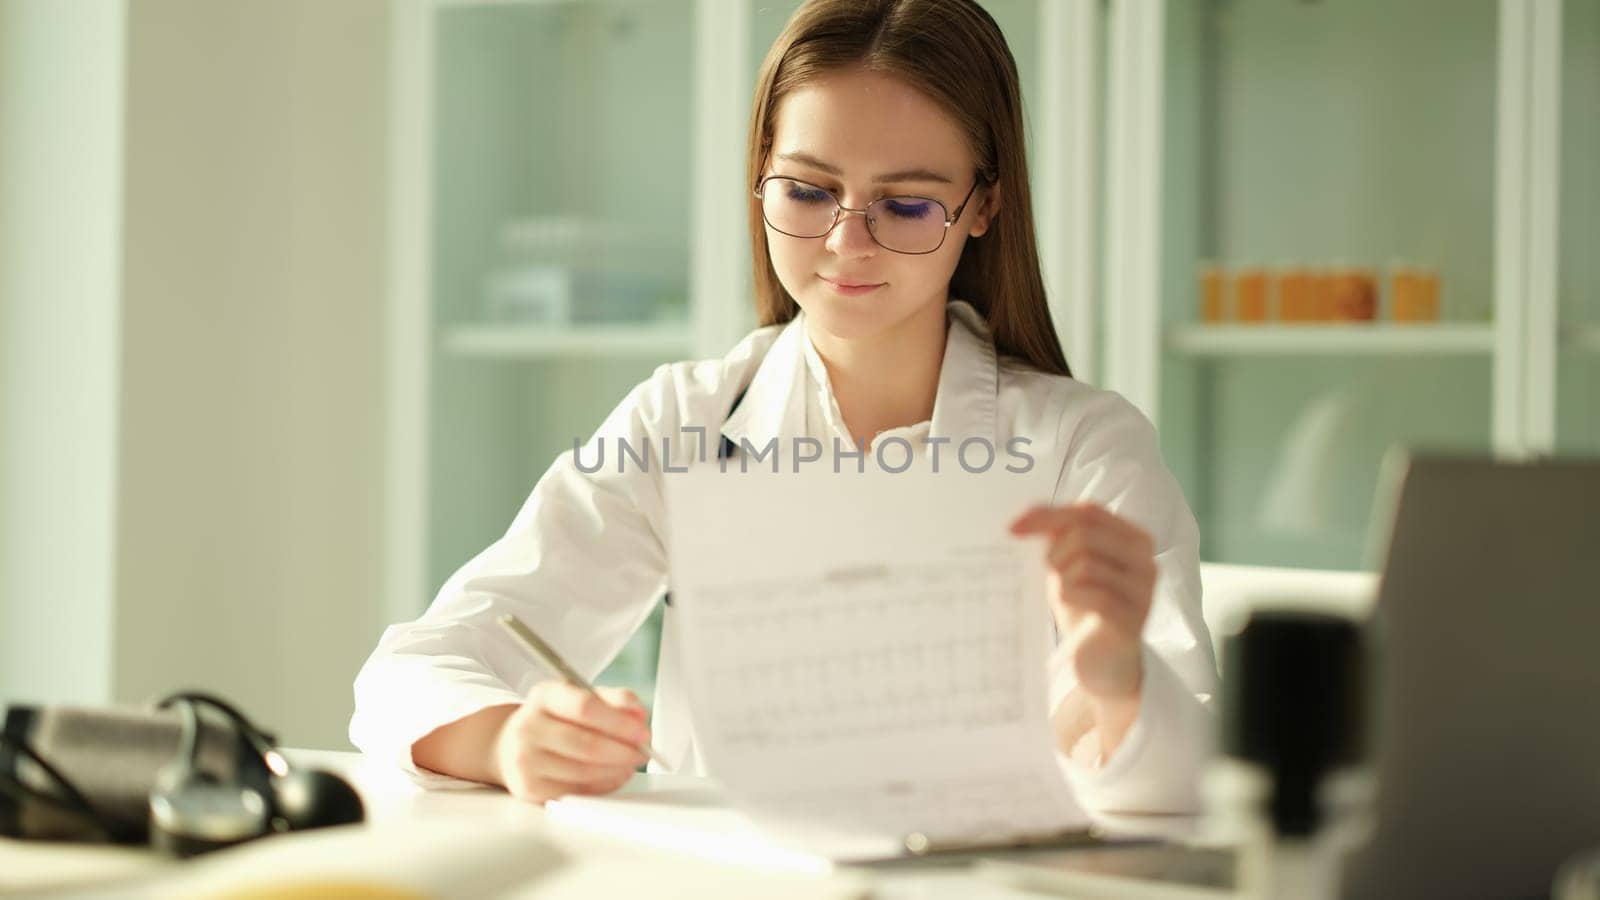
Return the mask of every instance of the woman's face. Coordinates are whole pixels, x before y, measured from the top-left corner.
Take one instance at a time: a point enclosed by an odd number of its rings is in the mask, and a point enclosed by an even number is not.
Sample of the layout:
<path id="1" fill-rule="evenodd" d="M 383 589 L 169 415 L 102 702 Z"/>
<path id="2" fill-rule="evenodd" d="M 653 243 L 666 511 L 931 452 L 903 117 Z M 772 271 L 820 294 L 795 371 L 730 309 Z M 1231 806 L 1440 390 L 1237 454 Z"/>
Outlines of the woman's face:
<path id="1" fill-rule="evenodd" d="M 763 174 L 796 178 L 830 191 L 842 206 L 859 209 L 884 196 L 909 195 L 937 199 L 953 215 L 976 182 L 975 161 L 955 122 L 927 96 L 895 77 L 856 69 L 829 75 L 787 95 L 776 110 L 772 148 Z M 779 280 L 806 313 L 812 329 L 841 340 L 886 337 L 919 314 L 942 316 L 950 281 L 968 237 L 986 232 L 998 200 L 991 188 L 979 187 L 936 251 L 921 256 L 892 252 L 875 242 L 862 215 L 847 214 L 822 238 L 796 238 L 766 225 L 770 256 Z"/>

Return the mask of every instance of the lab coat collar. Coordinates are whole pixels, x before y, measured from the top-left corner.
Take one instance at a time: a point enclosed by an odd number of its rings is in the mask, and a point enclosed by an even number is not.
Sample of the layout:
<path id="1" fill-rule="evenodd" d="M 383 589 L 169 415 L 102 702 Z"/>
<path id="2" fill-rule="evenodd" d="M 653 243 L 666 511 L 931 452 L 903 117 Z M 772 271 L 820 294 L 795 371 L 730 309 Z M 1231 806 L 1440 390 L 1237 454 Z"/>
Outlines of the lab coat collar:
<path id="1" fill-rule="evenodd" d="M 993 339 L 981 314 L 968 302 L 954 298 L 947 303 L 947 341 L 929 431 L 930 436 L 948 438 L 957 443 L 971 436 L 997 441 L 998 365 Z M 759 450 L 775 438 L 780 441 L 805 436 L 805 365 L 803 341 L 808 341 L 802 310 L 783 330 L 762 359 L 737 410 L 725 420 L 720 433 L 737 444 L 743 439 Z"/>
<path id="2" fill-rule="evenodd" d="M 930 425 L 930 436 L 951 438 L 956 443 L 970 437 L 982 437 L 994 443 L 998 440 L 997 415 L 999 382 L 997 355 L 992 336 L 982 315 L 968 302 L 954 298 L 947 305 L 947 344 Z"/>
<path id="3" fill-rule="evenodd" d="M 724 421 L 720 434 L 737 444 L 746 439 L 758 452 L 775 438 L 803 436 L 805 431 L 804 380 L 802 376 L 803 352 L 800 342 L 806 340 L 802 311 L 783 328 L 762 359 L 737 408 Z"/>

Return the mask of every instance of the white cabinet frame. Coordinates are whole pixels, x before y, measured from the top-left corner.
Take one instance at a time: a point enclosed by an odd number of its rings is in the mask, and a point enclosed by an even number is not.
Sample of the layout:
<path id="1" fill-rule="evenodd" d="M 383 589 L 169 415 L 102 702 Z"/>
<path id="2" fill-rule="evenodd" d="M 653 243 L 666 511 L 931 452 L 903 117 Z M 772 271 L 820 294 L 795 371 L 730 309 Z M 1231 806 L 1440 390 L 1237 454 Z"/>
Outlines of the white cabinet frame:
<path id="1" fill-rule="evenodd" d="M 1500 0 L 1496 123 L 1493 364 L 1490 446 L 1508 459 L 1549 453 L 1554 449 L 1558 336 L 1557 289 L 1559 230 L 1561 20 L 1563 0 Z M 1109 185 L 1106 234 L 1104 307 L 1108 326 L 1104 385 L 1124 394 L 1153 420 L 1158 421 L 1163 328 L 1160 312 L 1160 242 L 1164 26 L 1165 0 L 1113 0 L 1110 9 L 1110 66 L 1106 173 Z"/>

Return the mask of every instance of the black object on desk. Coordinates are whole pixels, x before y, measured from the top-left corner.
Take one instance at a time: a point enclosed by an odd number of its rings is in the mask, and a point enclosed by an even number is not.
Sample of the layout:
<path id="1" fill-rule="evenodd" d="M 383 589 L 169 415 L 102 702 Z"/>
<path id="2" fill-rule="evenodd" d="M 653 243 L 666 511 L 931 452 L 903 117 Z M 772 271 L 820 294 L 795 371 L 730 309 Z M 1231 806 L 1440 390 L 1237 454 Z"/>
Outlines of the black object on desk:
<path id="1" fill-rule="evenodd" d="M 1325 779 L 1341 771 L 1365 765 L 1367 749 L 1366 661 L 1360 623 L 1332 614 L 1293 610 L 1263 610 L 1252 613 L 1244 627 L 1225 641 L 1221 712 L 1221 742 L 1224 755 L 1259 766 L 1271 784 L 1266 813 L 1273 830 L 1282 837 L 1307 838 L 1324 824 L 1325 814 L 1318 797 Z"/>
<path id="2" fill-rule="evenodd" d="M 183 730 L 178 711 L 155 711 L 134 706 L 104 707 L 13 705 L 7 709 L 0 747 L 0 835 L 19 838 L 62 841 L 140 843 L 149 839 L 149 795 L 160 769 L 178 752 Z M 202 761 L 218 778 L 266 787 L 268 775 L 264 765 L 237 734 L 227 728 L 205 722 L 197 740 Z"/>
<path id="3" fill-rule="evenodd" d="M 226 702 L 204 693 L 184 692 L 165 698 L 155 709 L 13 706 L 8 710 L 0 744 L 0 835 L 34 839 L 129 843 L 149 841 L 172 855 L 188 856 L 278 832 L 357 822 L 365 818 L 361 800 L 349 784 L 329 772 L 295 770 L 273 745 L 273 739 Z M 202 721 L 201 709 L 218 712 L 228 720 L 225 727 Z"/>

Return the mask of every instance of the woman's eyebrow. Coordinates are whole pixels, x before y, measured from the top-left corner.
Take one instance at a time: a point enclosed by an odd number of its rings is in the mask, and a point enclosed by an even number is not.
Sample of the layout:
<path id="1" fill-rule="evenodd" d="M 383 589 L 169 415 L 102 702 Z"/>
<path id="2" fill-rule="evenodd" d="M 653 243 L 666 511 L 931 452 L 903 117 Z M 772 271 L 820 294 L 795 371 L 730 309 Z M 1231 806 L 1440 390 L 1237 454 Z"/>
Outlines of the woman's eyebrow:
<path id="1" fill-rule="evenodd" d="M 914 168 L 876 175 L 872 180 L 876 183 L 918 182 L 930 182 L 950 184 L 954 181 L 947 176 L 924 168 Z M 786 152 L 778 155 L 779 159 L 799 163 L 840 178 L 844 173 L 838 168 L 804 152 Z"/>

